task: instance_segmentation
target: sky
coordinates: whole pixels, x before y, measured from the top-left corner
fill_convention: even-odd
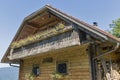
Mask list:
[[[100,28],[104,30],[108,30],[109,28],[109,24],[113,23],[112,22],[112,20],[116,20],[116,19],[120,18],[120,0],[0,0],[0,39],[0,59],[1,61],[2,57],[7,49],[10,43],[18,29],[24,18],[33,12],[43,7],[44,5],[49,4],[56,8],[57,8],[62,11],[73,16],[90,24],[94,23],[92,22],[97,22],[99,27]],[[6,64],[1,64],[0,62],[0,68],[3,67],[8,67],[8,65]]]

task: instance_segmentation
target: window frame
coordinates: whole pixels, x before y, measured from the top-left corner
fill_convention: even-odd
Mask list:
[[[56,72],[63,75],[67,75],[68,73],[68,61],[58,61],[56,64]],[[59,64],[63,64],[64,62],[66,65],[66,73],[60,73],[58,70],[58,68]]]
[[[41,72],[40,70],[40,66],[38,65],[33,65],[32,70],[32,74],[36,76],[39,76]],[[36,71],[35,72],[35,70],[36,70]]]

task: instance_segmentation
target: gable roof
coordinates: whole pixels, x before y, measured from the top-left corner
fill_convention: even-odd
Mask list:
[[[15,36],[11,43],[16,40],[22,29],[25,22],[30,19],[41,13],[43,11],[47,9],[48,10],[52,13],[54,13],[54,14],[59,16],[57,17],[62,17],[78,25],[78,26],[83,28],[95,34],[105,40],[111,40],[115,42],[120,42],[120,39],[119,39],[108,33],[102,30],[97,27],[91,25],[85,22],[80,20],[65,13],[64,13],[57,9],[49,5],[47,5],[42,8],[33,13],[26,17],[24,19],[22,23]],[[2,62],[9,62],[8,58],[7,57],[8,53],[9,55],[10,50],[10,46],[9,46],[1,61]]]

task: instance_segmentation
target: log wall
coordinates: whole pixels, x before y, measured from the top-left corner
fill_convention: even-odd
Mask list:
[[[66,75],[61,79],[59,80],[90,80],[90,73],[89,60],[88,55],[86,51],[86,47],[85,46],[81,47],[79,46],[75,46],[77,47],[72,47],[68,48],[65,50],[56,51],[53,53],[46,53],[42,55],[36,56],[35,58],[35,56],[30,58],[24,59],[21,65],[19,66],[21,66],[20,69],[20,78],[18,79],[23,80],[28,80],[26,79],[25,79],[25,75],[30,74],[32,71],[32,67],[34,64],[38,64],[40,68],[40,75],[36,77],[36,79],[34,80],[54,80],[51,78],[52,72],[53,74],[56,70],[56,62],[61,61],[67,61],[68,70],[68,74]],[[51,63],[42,63],[42,60],[47,57],[51,57],[53,58],[53,62]]]

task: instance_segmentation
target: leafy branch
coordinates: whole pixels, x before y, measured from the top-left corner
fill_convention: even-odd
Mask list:
[[[31,74],[26,74],[25,77],[26,80],[35,80],[35,75]]]
[[[52,79],[54,80],[58,80],[62,78],[64,76],[62,74],[58,73],[53,73],[51,76]]]

